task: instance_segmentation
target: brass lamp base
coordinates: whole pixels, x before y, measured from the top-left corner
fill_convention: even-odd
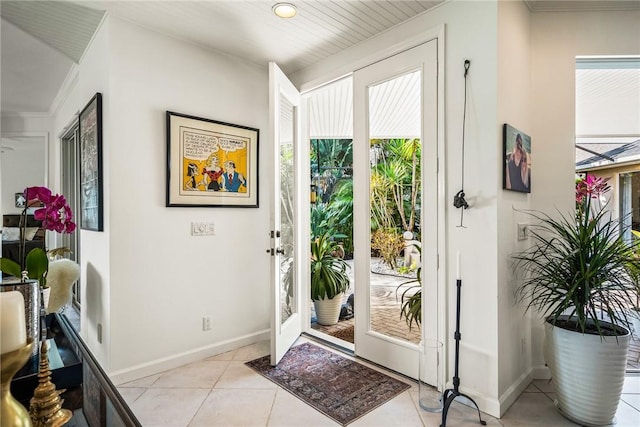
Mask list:
[[[70,410],[62,409],[63,400],[58,396],[66,390],[56,390],[55,386],[51,381],[51,372],[49,368],[48,351],[46,340],[41,344],[40,359],[39,384],[35,390],[34,395],[30,402],[30,408],[29,413],[34,427],[57,427],[62,426],[72,418],[73,414]]]
[[[14,376],[25,364],[31,355],[34,344],[33,339],[29,339],[26,346],[16,350],[0,355],[0,379],[1,383],[0,400],[0,426],[31,427],[32,425],[28,412],[11,394],[10,390],[11,382]]]

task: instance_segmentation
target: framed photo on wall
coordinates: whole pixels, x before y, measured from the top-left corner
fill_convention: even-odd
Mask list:
[[[258,207],[258,155],[259,129],[166,111],[167,153],[167,182],[166,207],[243,207],[254,208]]]
[[[24,208],[26,204],[26,200],[24,194],[25,193],[15,193],[14,197],[15,201],[15,207],[18,208]]]
[[[504,155],[503,178],[503,189],[527,193],[531,193],[531,172],[532,168],[531,155],[531,138],[523,132],[507,124],[503,125],[503,151]]]
[[[80,227],[86,230],[103,231],[103,191],[102,168],[102,98],[101,93],[96,93],[79,115],[80,155]]]

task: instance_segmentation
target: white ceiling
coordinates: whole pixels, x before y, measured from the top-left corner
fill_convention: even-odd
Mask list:
[[[0,0],[1,80],[0,108],[3,113],[18,112],[50,112],[56,95],[70,69],[81,57],[105,11],[109,14],[159,32],[211,49],[242,57],[257,64],[266,65],[268,61],[275,60],[286,73],[293,73],[430,9],[444,0],[288,0],[297,6],[298,14],[294,19],[284,20],[276,17],[270,10],[276,0],[157,0],[153,1],[133,0],[124,1],[70,0],[14,1]],[[639,0],[559,1],[523,0],[533,12],[568,10],[620,10],[640,8]]]
[[[287,20],[276,17],[271,10],[275,0],[143,1],[16,1],[2,0],[0,12],[2,19],[2,96],[0,108],[5,112],[48,112],[58,89],[71,66],[78,61],[101,19],[102,11],[146,28],[208,48],[244,58],[257,64],[266,66],[269,61],[276,61],[286,73],[293,73],[428,10],[444,0],[289,0],[298,7],[298,16]],[[39,50],[31,55],[20,55],[28,45],[35,45]],[[51,82],[52,90],[33,86],[31,82]],[[48,47],[55,52],[45,55],[41,52]]]

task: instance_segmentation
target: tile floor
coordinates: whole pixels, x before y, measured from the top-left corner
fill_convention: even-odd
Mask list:
[[[310,427],[339,425],[244,365],[246,361],[268,354],[270,345],[265,341],[145,378],[119,385],[119,390],[144,427],[247,426],[301,426]],[[536,380],[527,388],[504,416],[500,420],[483,414],[488,426],[525,427],[560,427],[577,425],[562,417],[553,406],[554,392],[552,383]],[[354,427],[395,426],[409,427],[416,426],[440,426],[440,415],[423,411],[417,404],[417,386],[413,387],[349,425]],[[629,376],[626,380],[622,398],[618,410],[616,427],[640,427],[640,376]],[[455,401],[451,407],[446,424],[451,427],[479,426],[476,411]],[[298,342],[305,342],[307,338],[301,338]]]

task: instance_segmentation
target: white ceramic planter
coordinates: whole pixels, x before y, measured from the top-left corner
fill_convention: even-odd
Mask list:
[[[598,426],[612,424],[616,413],[624,381],[630,334],[616,337],[611,336],[602,338],[597,335],[582,334],[553,326],[547,322],[545,328],[544,357],[550,371],[557,394],[556,405],[562,414],[573,421],[586,426]]]
[[[340,294],[331,299],[314,300],[314,304],[317,321],[320,325],[333,325],[337,323],[339,318],[343,294]]]

